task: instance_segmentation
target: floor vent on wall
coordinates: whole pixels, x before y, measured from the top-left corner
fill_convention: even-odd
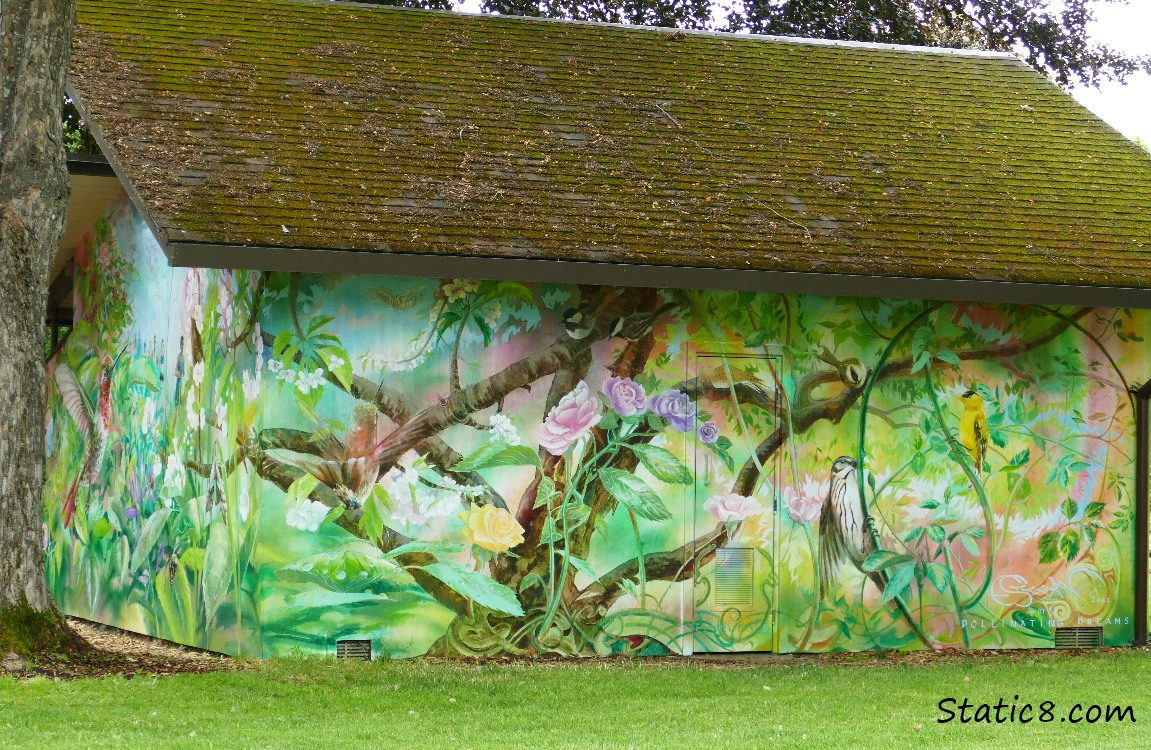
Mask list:
[[[1054,629],[1055,648],[1064,649],[1095,648],[1104,646],[1103,635],[1103,629],[1100,625],[1093,627],[1058,627]]]
[[[720,606],[745,607],[752,605],[753,585],[753,558],[754,550],[746,548],[733,548],[716,550],[714,582],[713,604]]]
[[[372,656],[372,644],[370,640],[337,640],[337,659],[348,659],[371,660]]]

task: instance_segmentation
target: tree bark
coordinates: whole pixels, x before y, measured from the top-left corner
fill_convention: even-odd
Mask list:
[[[45,377],[44,362],[45,318],[50,267],[63,231],[69,188],[62,139],[62,109],[72,30],[76,12],[75,0],[4,0],[0,14],[0,270],[5,282],[0,297],[0,391],[6,400],[0,414],[0,647],[29,654],[73,640],[47,590],[44,575],[42,497],[45,455]]]

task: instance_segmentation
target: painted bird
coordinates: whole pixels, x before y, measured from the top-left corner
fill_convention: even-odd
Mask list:
[[[567,308],[562,315],[562,321],[566,332],[568,336],[574,339],[579,340],[586,338],[592,331],[595,325],[595,319],[594,314],[590,314],[586,311],[575,308]]]
[[[378,412],[371,406],[359,403],[353,411],[351,423],[342,442],[314,413],[312,418],[320,427],[311,440],[317,446],[319,455],[293,459],[289,462],[307,472],[331,489],[350,509],[362,507],[377,480],[384,444],[379,435]]]
[[[617,337],[632,341],[637,341],[650,333],[655,327],[660,317],[678,305],[668,302],[653,311],[645,312],[639,312],[621,317],[615,317],[610,320],[608,331],[609,337]]]
[[[730,366],[717,365],[703,370],[699,373],[698,380],[701,388],[723,394],[730,394],[733,380],[738,395],[741,393],[745,395],[750,394],[757,402],[764,403],[774,401],[774,395],[767,385],[756,375],[745,370]]]
[[[868,572],[863,569],[863,562],[877,550],[872,531],[871,520],[864,510],[859,491],[856,460],[842,455],[832,464],[829,493],[822,507],[819,528],[819,600],[828,598],[832,583],[845,559],[871,580],[882,594],[887,587],[887,580],[881,572]],[[924,645],[930,648],[931,642],[913,617],[900,597],[896,596],[892,602],[909,627]]]
[[[822,508],[819,525],[819,557],[821,598],[827,597],[832,583],[836,578],[840,567],[845,560],[849,560],[860,572],[864,572],[882,592],[886,586],[886,582],[878,572],[867,573],[863,569],[863,563],[876,549],[868,528],[868,519],[865,515],[859,492],[856,460],[842,455],[832,464],[829,491]]]
[[[977,473],[981,475],[987,454],[988,432],[987,420],[983,398],[973,390],[968,390],[960,397],[964,407],[964,412],[961,418],[959,433],[961,443],[971,456]]]
[[[106,354],[102,356],[96,391],[96,402],[94,407],[88,394],[79,382],[75,372],[64,363],[56,364],[54,376],[65,408],[85,440],[86,445],[81,468],[67,492],[63,508],[64,526],[69,528],[75,513],[77,496],[81,483],[86,479],[90,481],[94,479],[101,466],[108,441],[112,418],[111,387],[114,370],[127,347],[123,347],[115,359]]]

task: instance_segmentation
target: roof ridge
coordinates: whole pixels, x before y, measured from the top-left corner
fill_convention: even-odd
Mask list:
[[[787,36],[711,30],[686,29],[675,27],[647,26],[629,24],[555,18],[539,16],[508,15],[463,11],[452,11],[424,8],[414,8],[344,0],[280,0],[287,3],[360,8],[380,12],[420,13],[437,15],[471,17],[486,20],[510,20],[583,26],[616,28],[625,30],[729,39],[750,40],[807,46],[824,46],[881,50],[914,54],[1008,59],[1027,64],[1013,52],[872,42],[864,42],[793,36]]]

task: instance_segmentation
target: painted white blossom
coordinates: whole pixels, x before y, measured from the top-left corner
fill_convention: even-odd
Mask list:
[[[296,387],[302,393],[306,394],[313,390],[321,389],[326,381],[322,370],[317,368],[312,373],[308,373],[306,370],[300,371],[296,379]]]
[[[164,469],[164,465],[157,458],[153,463],[151,467],[151,474],[153,478],[159,478]]]
[[[247,522],[250,512],[250,496],[247,482],[241,481],[239,489],[239,493],[237,499],[237,510],[240,517],[243,522]]]
[[[283,363],[276,359],[271,359],[267,364],[268,369],[270,373],[276,374],[280,373],[285,370]]]
[[[451,477],[442,477],[436,474],[435,484],[463,496],[472,497],[485,493],[485,488],[481,486],[465,485],[456,481]]]
[[[174,454],[168,456],[166,467],[164,473],[164,488],[171,490],[173,494],[178,494],[183,490],[186,480],[186,469],[180,458]]]
[[[157,409],[157,405],[155,400],[149,397],[145,399],[142,411],[140,426],[141,433],[149,433],[156,422]]]
[[[393,501],[391,516],[393,522],[401,524],[421,525],[436,517],[446,517],[459,510],[463,491],[479,491],[479,488],[464,487],[453,482],[453,486],[461,488],[435,487],[426,484],[420,477],[418,467],[410,466],[401,472],[394,468],[387,473],[381,482]],[[435,474],[434,481],[438,484],[450,481]]]
[[[205,423],[205,416],[203,410],[199,408],[197,403],[190,399],[186,403],[186,418],[188,429],[193,431],[201,428]]]
[[[277,377],[278,380],[290,383],[294,383],[297,377],[296,371],[289,369],[284,369],[278,372]]]
[[[316,532],[329,511],[328,507],[322,503],[310,500],[305,500],[296,506],[289,509],[286,514],[285,520],[288,525],[303,531]]]
[[[216,424],[222,429],[226,428],[229,414],[229,409],[226,401],[222,400],[217,402],[215,409],[215,414]]]
[[[330,372],[334,372],[345,364],[347,361],[336,355],[332,355],[328,361],[328,368]]]
[[[253,401],[258,398],[261,387],[260,379],[257,371],[256,375],[252,375],[245,371],[242,374],[242,390],[245,400],[249,401]]]
[[[198,387],[202,385],[205,373],[205,363],[201,361],[195,364],[192,370],[192,379],[194,384]]]
[[[521,439],[517,430],[508,417],[501,413],[497,412],[489,418],[490,433],[489,438],[489,442],[504,442],[513,446],[517,446],[521,444]]]

